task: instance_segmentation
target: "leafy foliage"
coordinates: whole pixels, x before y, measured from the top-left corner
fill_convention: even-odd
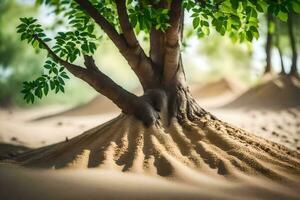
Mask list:
[[[228,34],[234,41],[252,41],[253,38],[258,38],[259,34],[258,29],[259,25],[258,21],[259,13],[265,12],[269,12],[286,22],[289,12],[300,12],[300,0],[183,0],[182,7],[190,13],[193,20],[193,26],[198,36],[203,37],[209,35],[213,28],[222,35]],[[102,36],[96,26],[93,20],[78,4],[73,1],[65,0],[37,0],[37,4],[45,4],[54,8],[54,12],[58,14],[62,13],[67,22],[67,31],[57,33],[54,41],[47,37],[40,25],[36,23],[38,20],[31,18],[21,18],[21,23],[18,27],[18,31],[21,35],[21,40],[26,40],[38,49],[45,49],[44,43],[50,42],[55,45],[51,49],[51,53],[55,53],[59,58],[72,63],[82,55],[89,55],[94,54],[97,48],[97,44]],[[152,28],[165,32],[170,27],[169,20],[169,9],[157,7],[158,0],[153,1],[145,0],[127,0],[127,6],[129,21],[137,33],[142,31],[149,35]],[[48,56],[49,58],[44,66],[46,70],[45,74],[33,81],[24,83],[24,90],[22,91],[27,102],[34,102],[34,96],[41,98],[47,95],[49,90],[55,90],[55,92],[64,91],[64,79],[68,78],[62,67],[60,67],[58,61],[52,58],[54,56]],[[90,0],[91,3],[102,16],[121,34],[121,31],[116,5],[114,0]],[[168,0],[169,4],[172,1]]]
[[[246,41],[252,41],[253,38],[259,38],[258,25],[259,27],[258,18],[258,14],[264,12],[268,11],[281,20],[286,21],[288,16],[288,12],[294,11],[299,12],[300,1],[296,0],[283,0],[279,1],[263,0],[211,0],[207,1],[189,0],[184,0],[183,5],[185,9],[191,12],[191,16],[193,19],[193,26],[199,37],[203,37],[209,35],[211,28],[213,28],[222,35],[228,34],[234,42],[238,40],[241,42]]]
[[[47,61],[46,61],[44,66],[45,70],[45,74],[33,81],[25,82],[23,84],[23,88],[22,92],[27,103],[33,103],[36,95],[38,98],[42,98],[43,96],[47,96],[49,89],[54,90],[57,94],[59,91],[64,92],[64,87],[65,83],[64,79],[69,79],[68,74],[64,71],[64,67],[59,66],[58,62],[54,60],[50,55]],[[38,39],[46,43],[51,41],[51,39],[47,37],[40,25],[36,23],[38,20],[31,18],[20,18],[21,24],[17,28],[17,32],[21,34],[21,40],[27,40],[28,43],[31,43],[34,48],[42,49],[45,48],[41,42],[40,43]],[[72,56],[72,53],[67,56]]]
[[[129,10],[128,8],[130,22],[131,22],[132,26],[135,27],[136,32],[139,33],[141,30],[147,33],[149,33],[152,28],[163,31],[168,30],[166,29],[170,27],[169,20],[169,14],[168,16],[169,11],[168,9],[158,8],[154,8],[152,5],[148,4],[138,3],[138,1],[134,0],[129,0],[128,3]]]
[[[59,66],[57,63],[49,58],[46,62],[44,66],[46,73],[44,74],[40,77],[33,81],[25,82],[23,84],[23,90],[21,91],[24,95],[24,98],[28,104],[29,102],[33,103],[35,99],[35,96],[39,98],[41,98],[48,95],[49,90],[53,90],[56,94],[60,91],[64,93],[64,91],[65,79],[69,79],[69,77],[65,71],[64,72],[64,67]]]

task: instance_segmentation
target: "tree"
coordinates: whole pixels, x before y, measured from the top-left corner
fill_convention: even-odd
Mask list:
[[[273,41],[274,23],[274,18],[272,13],[270,12],[268,12],[267,15],[267,38],[265,52],[266,50],[266,65],[264,74],[269,73],[270,73],[272,69],[272,46]]]
[[[40,64],[41,66],[43,61],[38,59],[33,50],[34,49],[28,49],[26,45],[19,42],[19,39],[15,30],[15,26],[19,23],[19,17],[27,14],[31,14],[35,13],[36,9],[31,5],[22,5],[18,2],[13,0],[11,1],[1,1],[0,4],[0,50],[0,96],[0,106],[10,106],[15,103],[24,105],[20,91],[22,88],[22,83],[24,80],[33,78],[37,76],[41,73]]]
[[[277,49],[279,54],[281,67],[281,71],[280,74],[282,75],[286,75],[284,64],[283,57],[283,55],[280,43],[280,37],[279,24],[277,20],[276,23],[275,38],[275,45]]]
[[[292,51],[292,60],[291,69],[289,75],[296,76],[298,76],[297,61],[298,57],[297,53],[298,54],[296,46],[296,41],[294,33],[293,16],[293,14],[291,13],[289,13],[288,24],[288,31],[290,42],[291,47]]]
[[[64,69],[86,82],[97,91],[111,100],[121,109],[124,114],[101,127],[90,131],[67,142],[37,150],[16,159],[30,163],[48,160],[41,165],[61,167],[65,166],[73,159],[79,159],[76,155],[86,149],[90,149],[88,167],[96,166],[117,155],[117,164],[124,165],[123,172],[132,168],[137,152],[142,151],[138,144],[144,144],[145,166],[153,165],[157,167],[158,174],[165,175],[172,173],[173,165],[172,156],[189,166],[198,167],[203,164],[202,158],[212,161],[208,164],[213,168],[219,168],[218,172],[222,174],[230,173],[229,165],[233,165],[241,170],[250,171],[253,167],[268,176],[275,173],[277,178],[281,177],[278,173],[268,169],[258,161],[261,157],[271,156],[283,168],[287,168],[292,162],[295,167],[291,167],[291,174],[298,170],[300,165],[294,157],[298,154],[278,145],[273,145],[260,139],[256,141],[255,137],[221,121],[198,105],[190,93],[186,82],[183,64],[180,51],[184,25],[184,10],[189,11],[193,20],[193,26],[198,36],[203,38],[213,28],[222,35],[228,34],[234,41],[249,41],[259,37],[258,29],[258,12],[268,11],[281,18],[285,18],[289,10],[299,8],[299,1],[231,0],[197,1],[191,0],[162,0],[158,1],[116,0],[101,1],[91,0],[58,1],[40,0],[39,2],[54,6],[56,12],[62,12],[66,17],[71,29],[65,32],[59,32],[54,41],[47,37],[38,21],[32,18],[21,18],[21,23],[18,27],[18,31],[21,35],[21,39],[26,40],[36,48],[43,49],[48,52],[48,58],[44,66],[46,73],[34,81],[24,83],[24,98],[28,101],[34,102],[34,95],[40,98],[48,94],[48,90],[64,91],[65,79],[69,79]],[[138,78],[144,90],[144,95],[139,97],[123,89],[107,76],[101,72],[94,60],[93,56],[99,41],[99,32],[98,27],[102,30],[118,49]],[[141,46],[137,36],[140,31],[149,36],[150,53],[145,52]],[[218,157],[217,150],[225,153],[230,161],[224,161]],[[129,123],[130,115],[142,121],[145,126],[140,126],[139,122]],[[84,62],[84,68],[73,62],[82,55]],[[65,160],[61,162],[65,151],[70,151],[71,155]],[[78,144],[81,150],[70,150]],[[211,150],[207,149],[207,144],[216,147]],[[164,154],[161,148],[165,148],[169,154]],[[113,153],[109,149],[120,148]],[[250,151],[251,155],[244,156],[244,153]],[[244,167],[242,163],[248,163],[249,167]],[[124,153],[124,147],[129,149]],[[129,122],[125,127],[124,122]]]
[[[268,13],[267,18],[267,24],[268,29],[266,47],[266,58],[267,64],[265,69],[265,73],[269,73],[272,69],[272,62],[271,64],[272,56],[271,50],[273,46],[277,48],[279,54],[281,66],[281,70],[280,74],[285,75],[286,75],[283,59],[283,55],[282,46],[286,47],[291,48],[292,54],[291,58],[292,62],[290,69],[291,69],[289,75],[298,75],[297,62],[297,39],[295,36],[295,31],[299,25],[296,23],[298,16],[296,13],[291,12],[287,15],[289,15],[288,19],[284,19],[282,20],[287,20],[288,23],[281,22],[277,19],[274,18],[272,14]],[[280,44],[281,42],[280,41],[283,37],[287,37],[289,41],[289,45],[287,44]],[[273,44],[274,41],[274,45]]]

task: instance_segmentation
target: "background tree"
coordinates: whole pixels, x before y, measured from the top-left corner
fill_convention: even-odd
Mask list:
[[[39,67],[42,63],[41,62],[35,54],[33,49],[28,49],[25,44],[20,43],[15,30],[15,26],[19,23],[19,17],[26,14],[35,14],[37,9],[31,5],[20,5],[19,3],[12,0],[13,1],[1,1],[0,4],[0,59],[0,88],[1,86],[0,95],[0,105],[5,106],[9,106],[15,103],[24,104],[24,101],[19,96],[20,91],[22,88],[22,82],[26,79],[31,79],[37,76],[41,73],[41,68]]]
[[[269,13],[267,17],[267,24],[268,29],[266,47],[266,63],[265,73],[269,73],[272,69],[272,48],[275,47],[277,48],[280,60],[281,70],[281,74],[286,74],[285,70],[283,57],[287,52],[291,50],[291,66],[289,66],[290,71],[289,74],[293,76],[298,74],[297,64],[298,54],[297,46],[299,43],[297,36],[298,32],[296,27],[299,27],[298,18],[300,16],[292,11],[288,13],[288,18],[284,17],[280,20],[275,18]],[[285,21],[288,22],[289,23],[285,23]]]
[[[298,76],[298,72],[297,65],[298,54],[296,44],[296,39],[294,33],[293,13],[291,12],[289,13],[288,24],[288,30],[290,42],[290,44],[292,51],[292,58],[291,69],[289,75],[296,76]]]
[[[275,23],[273,14],[269,11],[267,14],[267,34],[265,52],[266,50],[266,61],[265,74],[270,73],[272,69],[272,53],[273,39],[274,29]]]
[[[282,75],[286,75],[284,63],[283,58],[283,54],[281,46],[280,35],[279,24],[278,20],[276,20],[275,25],[276,28],[275,33],[275,45],[278,51],[279,56],[280,60],[281,71],[280,74]]]

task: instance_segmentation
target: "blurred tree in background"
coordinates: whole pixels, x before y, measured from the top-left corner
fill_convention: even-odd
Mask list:
[[[297,72],[296,68],[297,68],[297,54],[299,54],[300,40],[300,15],[296,13],[291,12],[289,18],[288,23],[279,20],[275,18],[270,14],[266,17],[266,23],[262,24],[264,28],[263,31],[266,38],[265,46],[266,54],[266,67],[264,71],[266,73],[268,73],[276,71],[282,74],[288,74],[293,75]],[[274,60],[278,60],[275,64]]]
[[[30,79],[34,77],[38,74],[40,74],[41,69],[40,67],[42,63],[38,56],[34,54],[34,50],[23,44],[19,42],[19,38],[16,32],[16,27],[19,21],[19,17],[30,14],[31,15],[36,13],[37,9],[31,4],[19,1],[13,0],[0,0],[0,5],[0,59],[0,105],[5,106],[9,106],[16,103],[19,104],[24,104],[20,92],[24,79]]]

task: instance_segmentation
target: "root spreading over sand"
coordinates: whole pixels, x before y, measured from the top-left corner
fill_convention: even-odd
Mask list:
[[[286,182],[299,184],[300,170],[300,158],[299,154],[284,147],[278,144],[270,142],[241,130],[221,121],[210,119],[209,115],[194,123],[190,122],[185,122],[179,124],[175,119],[169,127],[163,127],[163,123],[154,125],[149,128],[145,128],[141,122],[130,116],[120,115],[120,116],[106,123],[70,140],[28,152],[17,157],[15,161],[25,166],[60,169],[61,168],[100,168],[141,174],[167,177],[180,180],[199,181],[202,174],[213,177],[220,177],[237,178],[246,175],[253,175]]]

